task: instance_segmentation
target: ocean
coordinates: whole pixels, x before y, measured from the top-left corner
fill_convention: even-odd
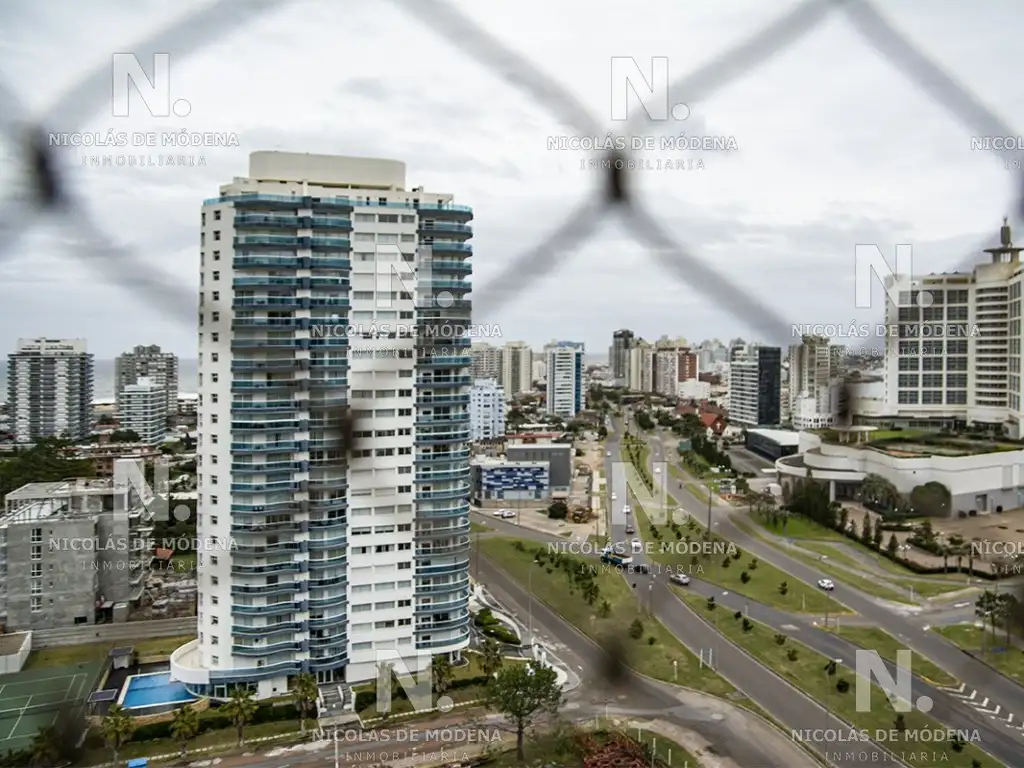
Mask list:
[[[94,398],[99,399],[111,398],[115,397],[115,359],[96,359],[94,370]],[[198,359],[191,359],[179,358],[179,383],[178,387],[180,392],[193,393],[198,392]],[[0,370],[0,401],[5,400],[7,392],[7,374],[6,365],[1,365]]]

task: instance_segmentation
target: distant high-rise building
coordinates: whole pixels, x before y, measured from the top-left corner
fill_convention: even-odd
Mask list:
[[[729,417],[731,422],[739,426],[754,426],[771,427],[779,424],[781,415],[781,349],[777,347],[746,345],[736,350],[729,370]]]
[[[627,387],[629,383],[630,373],[629,374],[630,351],[633,346],[635,337],[633,331],[626,329],[621,329],[613,332],[613,343],[609,350],[609,365],[614,387]]]
[[[483,342],[475,343],[470,347],[471,362],[471,376],[475,379],[490,379],[499,380],[502,374],[502,348]]]
[[[296,675],[310,673],[321,684],[327,709],[339,712],[353,685],[377,679],[383,651],[399,655],[411,673],[429,667],[432,654],[455,661],[470,642],[469,585],[469,356],[471,208],[455,204],[451,196],[407,187],[405,163],[391,160],[277,152],[252,152],[247,177],[237,177],[201,207],[201,248],[198,539],[218,546],[200,555],[198,638],[174,651],[169,673],[197,696],[226,697],[234,685],[251,686],[259,699],[284,696]]]
[[[132,431],[139,435],[141,442],[150,445],[155,445],[162,442],[167,433],[167,406],[166,389],[164,385],[143,377],[133,384],[126,385],[119,393],[119,419],[121,428]]]
[[[167,415],[177,414],[177,405],[179,378],[179,365],[177,356],[170,352],[165,352],[157,345],[137,345],[132,351],[121,354],[115,361],[115,393],[118,400],[118,408],[120,412],[120,394],[127,386],[135,384],[142,378],[146,378],[152,383],[159,385],[165,393]]]
[[[511,397],[517,394],[532,391],[533,371],[533,353],[531,347],[525,342],[519,341],[507,342],[501,351],[501,373],[499,381],[507,397]]]
[[[532,364],[532,379],[539,382],[546,381],[547,373],[547,365],[545,359],[535,359]]]
[[[787,393],[789,401],[786,405],[793,427],[797,429],[812,429],[832,426],[839,410],[839,398],[841,386],[838,349],[830,347],[827,337],[805,336],[800,344],[791,346],[789,350],[789,364]]]
[[[585,398],[584,367],[585,344],[569,341],[554,341],[545,347],[545,355],[547,362],[547,411],[567,419],[571,419],[584,409]]]
[[[82,440],[91,432],[94,377],[94,356],[88,353],[85,339],[18,339],[17,350],[8,356],[8,412],[16,441],[28,444],[44,438],[64,436],[73,440]]]
[[[505,435],[505,393],[502,387],[495,381],[491,379],[476,380],[470,392],[470,415],[471,437],[474,442],[497,439]]]
[[[655,384],[655,351],[652,345],[642,338],[636,340],[629,351],[628,378],[628,388],[633,391],[640,392],[653,392]]]

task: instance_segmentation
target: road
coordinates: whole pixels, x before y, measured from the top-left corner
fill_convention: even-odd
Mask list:
[[[897,638],[909,648],[933,661],[963,683],[969,689],[973,689],[990,702],[989,711],[999,708],[999,718],[1013,714],[1015,724],[1024,721],[1024,688],[968,655],[955,646],[918,623],[837,580],[833,597],[873,624]],[[714,506],[711,513],[715,530],[745,550],[810,584],[814,584],[821,576],[817,571],[767,543],[746,533],[731,522],[729,516],[736,509]],[[706,516],[706,502],[693,496],[678,477],[670,474],[665,480],[668,490],[684,509],[691,510],[700,521]],[[661,440],[649,438],[653,461],[663,460]]]

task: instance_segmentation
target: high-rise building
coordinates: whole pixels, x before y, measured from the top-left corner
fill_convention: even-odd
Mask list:
[[[501,352],[501,361],[502,367],[499,382],[504,389],[506,396],[510,397],[523,392],[530,393],[533,388],[533,353],[531,347],[525,342],[519,341],[507,342]]]
[[[896,275],[886,279],[888,290],[899,291],[899,303],[887,302],[886,324],[899,330],[886,336],[885,377],[887,417],[937,426],[971,424],[1004,425],[1011,437],[1022,437],[1024,382],[1021,375],[1022,291],[1021,248],[1013,245],[1011,228],[1004,218],[999,245],[985,250],[990,262],[979,264],[970,272],[956,272],[909,277]]]
[[[470,208],[453,203],[452,196],[406,187],[404,163],[390,160],[259,151],[250,155],[248,176],[222,186],[219,196],[203,203],[201,239],[199,462],[199,541],[220,543],[215,552],[199,553],[199,638],[175,651],[170,673],[197,693],[223,698],[233,684],[253,686],[259,698],[283,695],[292,676],[307,671],[323,684],[325,701],[352,684],[375,679],[383,655],[398,654],[411,672],[430,663],[430,654],[456,657],[469,643],[469,340]]]
[[[162,442],[167,433],[167,399],[165,386],[143,377],[133,384],[126,385],[119,395],[119,419],[121,428],[138,433],[141,442],[150,445],[155,445]]]
[[[162,387],[166,394],[166,411],[169,416],[177,413],[178,386],[179,380],[179,366],[177,356],[170,352],[165,352],[157,345],[137,345],[132,351],[121,354],[115,361],[115,391],[120,411],[120,395],[125,387],[138,383],[139,379],[144,378]]]
[[[29,443],[48,437],[66,437],[79,441],[89,435],[92,423],[92,406],[94,379],[94,360],[84,339],[38,339],[19,339],[16,351],[8,356],[8,394],[7,405],[12,429],[18,442]]]
[[[789,350],[788,393],[788,411],[794,429],[812,429],[833,426],[839,411],[841,387],[838,350],[830,346],[828,338],[804,335],[801,344],[791,346]]]
[[[566,419],[571,419],[584,409],[585,396],[584,371],[584,360],[585,348],[584,344],[570,341],[553,341],[544,348],[547,365],[547,393],[546,410]]]
[[[679,356],[677,350],[671,349],[656,349],[654,356],[654,391],[660,394],[673,397],[678,394],[679,372]]]
[[[633,391],[640,392],[653,392],[655,384],[655,350],[648,342],[641,338],[636,340],[629,351],[629,362],[628,367],[629,379],[628,388]]]
[[[534,381],[542,382],[546,381],[547,373],[547,365],[545,359],[534,359],[532,365],[532,377]]]
[[[770,427],[780,424],[781,370],[781,349],[777,347],[746,345],[736,349],[729,371],[729,421],[738,426],[757,426]]]
[[[470,415],[471,437],[474,442],[497,439],[505,435],[505,393],[502,387],[495,381],[491,379],[482,379],[475,381],[470,393]]]
[[[613,342],[609,352],[609,365],[614,387],[628,387],[630,375],[629,369],[630,357],[630,351],[633,346],[635,337],[633,331],[626,329],[621,329],[613,332]]]
[[[475,379],[490,379],[499,380],[502,374],[503,351],[501,347],[497,347],[487,343],[480,342],[472,344],[470,348],[471,360],[471,376]]]

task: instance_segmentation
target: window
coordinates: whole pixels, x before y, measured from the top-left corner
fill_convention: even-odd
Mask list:
[[[411,234],[401,234],[401,242],[406,243],[410,243],[415,242],[415,235]]]
[[[31,532],[31,543],[35,544],[42,542],[42,528],[33,528]]]
[[[42,611],[41,597],[32,597],[30,603],[30,608],[33,613]]]
[[[409,570],[412,566],[411,562],[399,562],[398,565],[398,570]]]
[[[379,223],[383,223],[396,224],[399,222],[399,218],[397,214],[379,214],[378,219]]]
[[[218,242],[221,238],[221,233],[218,229],[213,232],[213,239]]]
[[[356,242],[373,242],[375,237],[373,233],[362,233],[358,232],[354,234],[353,240]]]
[[[36,577],[40,577],[42,574],[42,563],[31,563],[31,576]]]
[[[211,616],[211,625],[218,625],[219,623],[219,617],[215,616]]]
[[[212,277],[213,281],[219,281],[220,277],[220,272],[218,271],[213,271],[212,273]]]
[[[214,220],[218,221],[221,220],[222,214],[223,213],[219,210],[215,210],[217,211],[214,211]]]
[[[411,224],[416,222],[415,216],[411,215],[401,215],[401,223],[406,224]]]
[[[355,222],[360,223],[370,223],[375,222],[376,218],[375,214],[360,213],[356,213],[354,217]]]
[[[33,545],[31,548],[31,560],[37,561],[41,560],[42,554],[42,549],[41,545]]]

